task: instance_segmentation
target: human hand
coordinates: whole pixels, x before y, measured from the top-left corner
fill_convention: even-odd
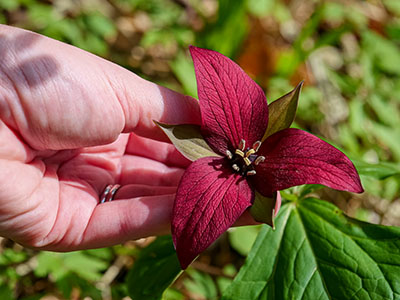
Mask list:
[[[26,246],[49,250],[64,251],[107,246],[146,236],[168,232],[175,190],[182,174],[189,162],[175,150],[174,146],[165,142],[162,132],[155,127],[153,120],[169,123],[200,123],[199,110],[197,101],[146,81],[116,65],[76,48],[34,33],[0,24],[0,235],[10,238]],[[99,196],[107,185],[115,183],[122,184],[113,201],[99,205]]]

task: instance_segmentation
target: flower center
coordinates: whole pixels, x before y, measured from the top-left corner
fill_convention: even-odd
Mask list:
[[[261,141],[256,141],[251,148],[246,148],[246,142],[242,139],[239,144],[239,149],[238,147],[232,155],[232,151],[226,150],[226,155],[230,163],[233,170],[243,176],[255,175],[256,173],[254,166],[257,165],[265,160],[265,156],[259,156],[256,154],[259,149],[261,145]]]

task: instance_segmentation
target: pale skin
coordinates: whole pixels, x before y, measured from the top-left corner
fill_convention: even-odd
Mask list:
[[[196,100],[151,83],[116,65],[79,49],[28,31],[0,25],[0,235],[10,238],[26,246],[55,251],[66,251],[107,246],[151,235],[168,233],[172,207],[178,182],[189,162],[168,143],[160,130],[154,125],[153,120],[169,123],[200,123],[199,108]],[[98,205],[99,197],[106,185],[114,183],[122,184],[113,201]]]
[[[191,163],[181,155],[156,126],[153,120],[171,124],[188,123],[197,124],[201,123],[198,101],[145,80],[119,66],[77,48],[22,29],[0,25],[0,234],[28,247],[56,251],[68,251],[108,246],[148,236],[169,233],[173,203],[178,183],[185,169]],[[107,184],[121,184],[114,201],[99,205],[99,196]],[[249,223],[249,217],[245,216],[240,223]]]

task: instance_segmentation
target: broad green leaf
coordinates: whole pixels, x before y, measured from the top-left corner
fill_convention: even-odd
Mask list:
[[[158,238],[146,248],[141,251],[138,259],[134,264],[127,277],[128,292],[130,297],[134,300],[140,300],[144,299],[149,300],[157,300],[161,299],[164,292],[168,287],[181,272],[180,266],[173,244],[171,236],[163,236]]]
[[[200,126],[196,125],[187,124],[179,125],[171,125],[155,122],[164,132],[180,153],[187,158],[192,161],[196,160],[203,157],[218,156],[208,145],[203,138],[200,130]]]
[[[283,206],[276,220],[276,231],[264,225],[247,260],[232,284],[224,294],[223,299],[238,300],[267,299],[303,299],[307,300],[322,299],[338,299],[342,300],[351,299],[400,299],[400,228],[375,225],[355,220],[346,216],[335,206],[327,202],[312,198],[308,198],[297,202],[289,202]]]
[[[268,127],[266,131],[262,140],[263,141],[269,136],[279,131],[290,127],[295,117],[300,91],[303,84],[303,81],[297,85],[297,87],[290,92],[276,100],[272,102],[269,106],[269,114]]]

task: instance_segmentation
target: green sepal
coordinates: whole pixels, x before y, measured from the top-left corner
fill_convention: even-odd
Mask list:
[[[303,85],[304,81],[301,81],[293,90],[285,95],[274,101],[269,105],[269,114],[268,127],[262,139],[263,142],[266,138],[279,131],[290,127],[290,126],[294,120],[297,108],[298,101],[301,89]]]
[[[183,156],[192,161],[194,161],[202,157],[217,156],[219,157],[208,145],[201,134],[200,127],[201,126],[189,124],[173,125],[165,124],[155,121],[154,121],[164,132],[168,137],[172,143]]]
[[[255,221],[267,224],[273,228],[275,228],[274,221],[277,212],[276,210],[277,198],[281,196],[277,191],[272,198],[266,197],[262,195],[256,191],[255,194],[255,199],[253,204],[250,209],[250,213]]]

